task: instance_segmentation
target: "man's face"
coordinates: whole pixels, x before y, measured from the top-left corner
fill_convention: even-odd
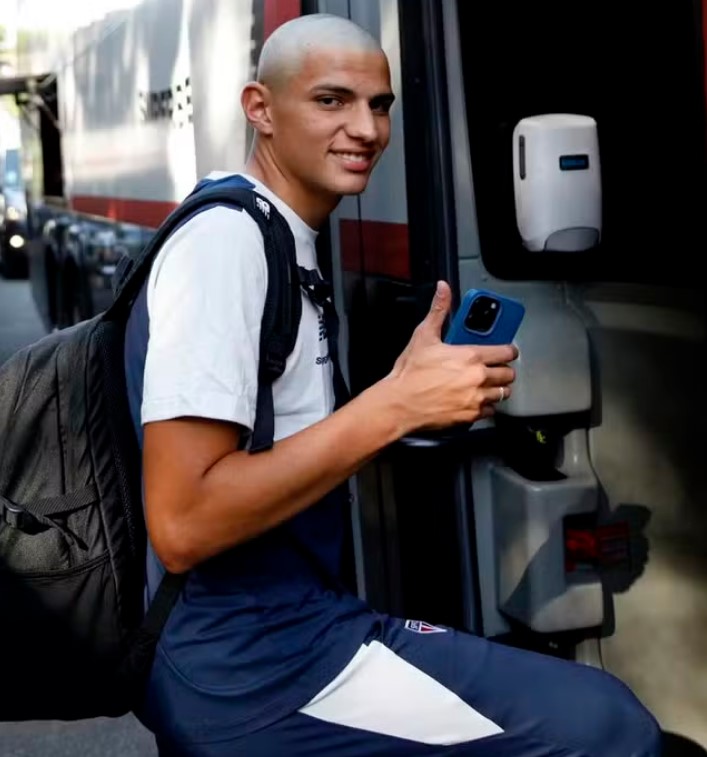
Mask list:
[[[308,54],[297,72],[272,90],[271,112],[272,126],[272,146],[278,166],[286,175],[317,195],[336,196],[361,193],[365,188],[371,172],[389,141],[390,133],[389,109],[393,101],[387,59],[383,53],[326,49]]]

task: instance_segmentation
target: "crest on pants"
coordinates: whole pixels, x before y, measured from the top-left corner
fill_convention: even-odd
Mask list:
[[[416,633],[423,634],[442,633],[446,633],[447,629],[432,625],[423,621],[415,620],[406,620],[405,624],[405,628]]]

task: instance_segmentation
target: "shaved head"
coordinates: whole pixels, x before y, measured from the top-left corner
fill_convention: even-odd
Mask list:
[[[342,17],[328,14],[310,14],[292,20],[278,27],[266,41],[261,52],[257,73],[257,81],[271,88],[285,82],[293,75],[298,72],[304,60],[310,53],[330,49],[369,53],[382,53],[381,46],[373,36],[356,24]]]
[[[247,167],[249,173],[269,187],[313,228],[319,228],[344,195],[357,195],[364,191],[371,173],[390,141],[390,110],[395,97],[391,87],[389,61],[377,40],[359,26],[342,17],[326,14],[313,14],[298,18],[279,26],[264,44],[257,71],[257,81],[247,82],[241,94],[243,112],[255,131]]]

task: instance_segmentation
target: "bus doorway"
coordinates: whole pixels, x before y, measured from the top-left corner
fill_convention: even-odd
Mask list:
[[[707,748],[705,681],[707,650],[702,632],[707,604],[707,567],[703,545],[707,536],[706,481],[700,438],[706,419],[703,398],[675,388],[683,376],[701,376],[705,369],[705,286],[694,267],[707,242],[707,182],[705,96],[704,4],[696,0],[669,1],[636,8],[603,1],[566,3],[537,0],[509,8],[500,4],[456,3],[466,128],[479,235],[479,254],[461,262],[461,289],[487,275],[528,303],[530,324],[542,319],[551,299],[557,296],[556,318],[546,320],[546,343],[556,339],[568,322],[580,322],[575,338],[587,340],[591,398],[576,428],[585,430],[586,462],[597,483],[599,518],[628,525],[627,564],[601,574],[605,606],[602,621],[577,648],[578,657],[602,666],[626,682],[652,710],[665,729]],[[603,232],[600,245],[583,253],[529,253],[522,245],[515,218],[513,190],[512,131],[522,117],[545,113],[587,114],[597,121],[602,170]],[[525,382],[531,361],[535,367],[532,391],[543,381],[557,395],[579,374],[569,370],[568,350],[554,360],[540,338],[520,345],[526,360],[519,380]],[[527,418],[541,432],[558,415]],[[523,408],[515,407],[510,420],[523,420]],[[560,444],[559,454],[572,452],[567,444]]]

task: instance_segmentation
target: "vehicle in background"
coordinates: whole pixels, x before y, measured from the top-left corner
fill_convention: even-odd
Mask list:
[[[0,153],[0,270],[5,276],[14,278],[27,276],[28,268],[28,240],[29,236],[28,209],[20,168],[20,150],[15,148],[9,148]]]

